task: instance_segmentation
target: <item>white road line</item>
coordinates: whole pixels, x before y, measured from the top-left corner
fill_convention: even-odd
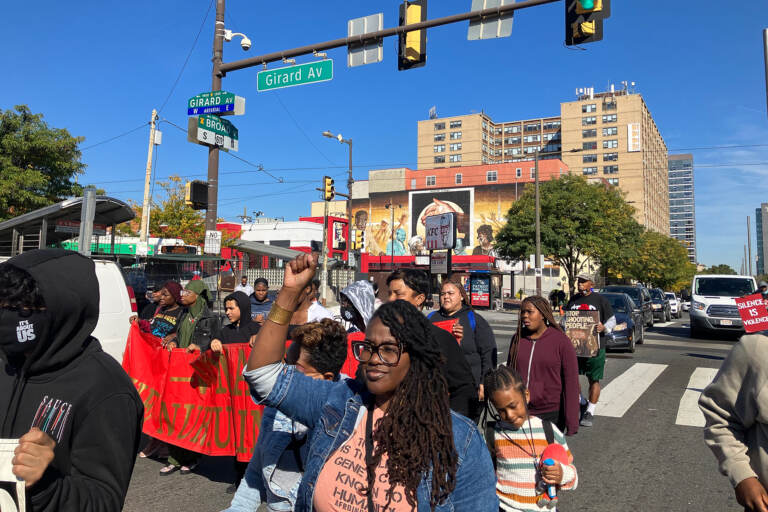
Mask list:
[[[647,338],[642,342],[646,345],[669,346],[684,348],[711,349],[709,350],[726,350],[730,351],[733,347],[733,345],[713,343],[692,342],[678,341],[673,341],[672,337],[668,340],[650,339]]]
[[[668,365],[644,363],[635,363],[630,368],[614,379],[602,390],[595,414],[601,416],[622,417],[634,403],[646,390]]]
[[[514,335],[516,332],[516,330],[493,330],[494,334],[497,335]]]
[[[718,370],[714,368],[709,368],[697,367],[691,375],[686,389],[681,398],[675,424],[680,425],[702,427],[705,425],[705,419],[698,405],[698,400],[704,388],[712,382]]]
[[[674,322],[670,321],[671,322],[655,323],[654,324],[653,328],[660,327],[666,327],[674,324]]]

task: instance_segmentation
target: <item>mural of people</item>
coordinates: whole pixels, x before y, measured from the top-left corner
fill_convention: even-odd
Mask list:
[[[408,254],[405,247],[406,233],[404,229],[398,228],[395,233],[395,240],[388,242],[386,246],[386,255],[403,256]]]
[[[354,219],[354,223],[356,228],[360,230],[365,230],[367,226],[368,222],[368,212],[365,210],[358,210],[355,214]]]
[[[411,192],[412,212],[411,219],[413,235],[425,236],[425,223],[428,216],[451,212],[456,213],[457,231],[457,240],[453,253],[457,255],[465,255],[465,248],[468,244],[468,238],[467,234],[470,230],[470,216],[472,196],[472,189],[464,189],[438,192],[434,191],[416,192]]]
[[[408,242],[408,246],[411,254],[414,255],[418,255],[427,254],[427,251],[425,250],[423,237],[417,235],[410,238]]]
[[[496,251],[492,244],[493,240],[493,229],[491,225],[483,224],[478,227],[477,232],[477,239],[478,245],[473,250],[472,255],[484,255],[496,257],[497,255]]]

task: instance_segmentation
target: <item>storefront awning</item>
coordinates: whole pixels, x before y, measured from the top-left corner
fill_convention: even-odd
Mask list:
[[[292,260],[303,252],[293,249],[280,247],[253,241],[237,240],[232,247],[239,251],[257,255],[272,257],[281,260]]]

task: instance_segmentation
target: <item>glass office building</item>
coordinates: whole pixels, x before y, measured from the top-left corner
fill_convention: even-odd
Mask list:
[[[689,259],[692,263],[696,263],[696,231],[693,164],[693,156],[689,154],[668,155],[668,167],[670,235],[675,238],[685,242],[687,246]]]

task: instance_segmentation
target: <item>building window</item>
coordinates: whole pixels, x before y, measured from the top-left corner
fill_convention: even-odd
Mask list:
[[[445,128],[445,123],[443,122],[441,123],[435,123],[434,125],[434,129],[435,131],[444,130]]]
[[[618,131],[618,127],[610,127],[608,128],[603,128],[602,131],[602,135],[605,136],[610,136],[617,135]]]
[[[585,138],[597,137],[597,130],[595,129],[588,129],[586,130],[582,130],[582,136]]]
[[[609,101],[603,103],[603,111],[608,111],[615,110],[617,109],[617,105],[615,101]]]
[[[434,141],[437,142],[444,141],[445,139],[445,133],[440,133],[442,134],[435,134],[434,137]]]
[[[543,125],[543,130],[547,131],[548,130],[559,130],[561,126],[561,121],[551,121],[549,122],[545,122]]]
[[[457,151],[462,149],[462,143],[451,143],[450,146],[450,151]]]
[[[440,164],[445,163],[445,156],[437,156],[435,157],[434,158],[434,163],[436,164]]]
[[[608,165],[603,167],[603,173],[606,174],[616,174],[620,171],[618,165]]]
[[[462,132],[460,131],[456,131],[454,132],[450,132],[450,139],[457,140],[455,139],[460,139],[462,136]]]
[[[540,142],[541,140],[541,136],[539,135],[530,135],[524,137],[523,140],[525,143]]]
[[[535,153],[541,149],[540,146],[530,146],[524,148],[524,152],[527,154],[531,154]]]
[[[517,126],[505,126],[503,130],[505,134],[515,133],[519,133],[520,131],[520,126],[515,125]]]
[[[482,124],[482,128],[483,130],[487,130],[488,126],[487,122],[485,121],[483,121]]]
[[[450,121],[449,127],[452,129],[459,128],[461,128],[462,124],[462,121],[460,120],[453,120],[455,121]]]
[[[436,153],[440,153],[445,152],[445,145],[443,144],[439,144],[441,145],[434,145],[433,148],[433,152]]]
[[[607,149],[618,148],[618,140],[614,139],[612,140],[604,140],[603,143],[603,148]]]
[[[586,154],[582,156],[583,159],[583,163],[592,163],[597,162],[597,154]]]
[[[449,158],[449,162],[460,162],[462,161],[462,157],[461,154],[458,154],[454,155],[450,155]]]
[[[532,167],[529,169],[530,173],[530,177],[531,179],[535,179],[535,167]]]
[[[610,185],[614,186],[618,186],[619,184],[619,179],[617,178],[609,178],[606,180]]]
[[[582,113],[587,113],[596,112],[596,104],[583,104],[582,107]]]
[[[604,153],[603,156],[603,161],[617,161],[618,159],[618,153],[612,152],[614,153]]]
[[[432,186],[436,185],[436,176],[427,176],[426,179],[426,186]]]
[[[583,142],[583,146],[582,149],[585,150],[596,150],[597,148],[597,142],[595,141],[591,141],[589,142]]]
[[[412,178],[411,181],[411,189],[415,189],[416,187],[416,182],[417,182],[416,178]]]
[[[612,114],[610,115],[603,115],[602,118],[602,122],[605,123],[617,122],[617,114]]]
[[[504,143],[509,145],[516,144],[520,144],[521,139],[518,135],[518,137],[508,137],[504,139]]]
[[[518,156],[522,154],[522,149],[518,148],[512,148],[511,150],[511,154],[514,156]]]
[[[597,121],[596,120],[596,116],[588,116],[582,118],[582,125],[586,126],[589,125],[595,125]]]
[[[590,175],[597,174],[597,167],[586,167],[584,168],[583,169],[583,174],[586,175]]]
[[[538,122],[534,124],[526,124],[524,127],[524,131],[527,132],[536,132],[540,131],[541,126]]]
[[[486,181],[489,182],[497,182],[497,173],[496,169],[491,171],[487,171],[486,176]]]
[[[455,176],[455,184],[462,184],[462,181],[463,177],[461,173],[457,173]]]
[[[521,178],[522,176],[522,169],[520,168],[516,168],[516,178]]]

